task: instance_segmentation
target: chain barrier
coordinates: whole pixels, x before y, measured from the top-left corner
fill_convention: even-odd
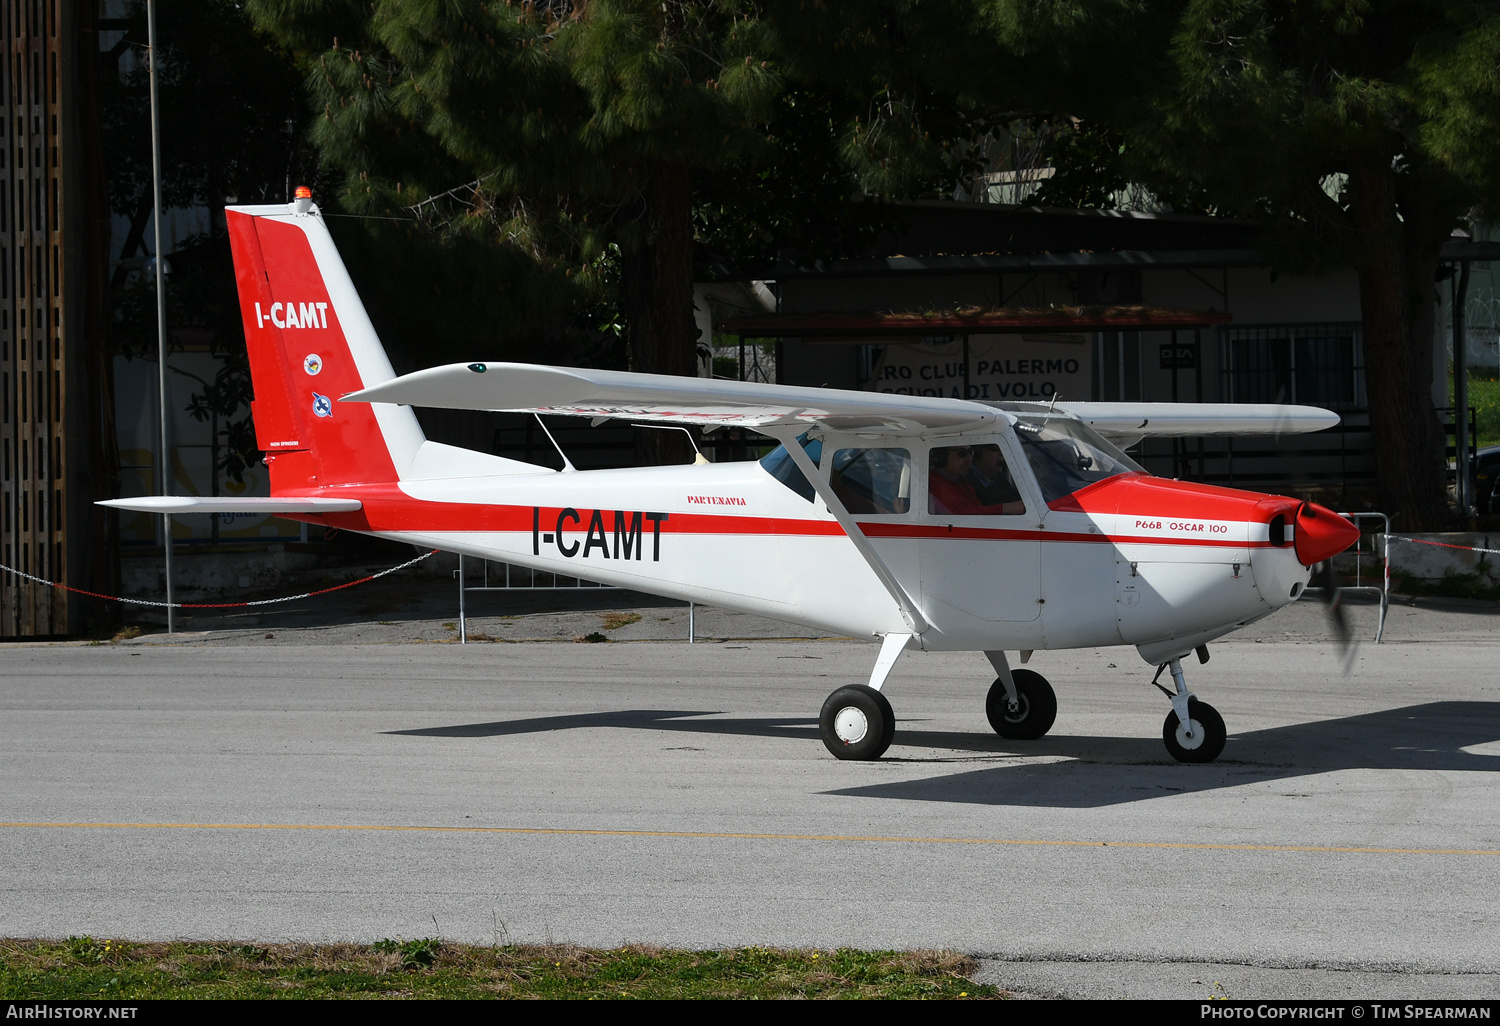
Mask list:
[[[191,609],[221,609],[255,607],[300,600],[346,589],[377,579],[410,567],[436,554],[442,550],[434,549],[401,564],[357,580],[325,588],[280,598],[224,603],[170,603],[106,595],[42,579],[2,564],[0,570],[39,584],[77,594],[119,603],[158,608]]]

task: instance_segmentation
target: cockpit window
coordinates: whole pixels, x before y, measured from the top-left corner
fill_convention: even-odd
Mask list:
[[[901,514],[909,511],[911,494],[911,459],[909,450],[902,448],[848,448],[837,450],[833,456],[829,475],[831,487],[848,512],[855,514]]]
[[[815,493],[813,487],[791,457],[784,446],[779,446],[759,461],[762,467],[766,469],[774,478],[809,502],[813,501]],[[815,466],[821,460],[822,440],[809,440],[805,433],[796,440],[804,449]]]
[[[929,450],[928,513],[932,515],[992,516],[1021,514],[1025,512],[1024,502],[1006,463],[1000,446],[992,441],[974,444],[936,447]]]
[[[1015,430],[1044,498],[1049,504],[1096,482],[1124,473],[1146,473],[1143,469],[1117,448],[1081,421],[1060,417],[1021,417],[1016,423]]]

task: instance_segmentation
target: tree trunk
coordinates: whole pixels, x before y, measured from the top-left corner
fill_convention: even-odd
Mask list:
[[[647,164],[644,191],[644,245],[627,258],[622,282],[629,330],[630,370],[647,373],[696,376],[696,327],[693,316],[693,229],[691,217],[691,165],[686,161],[657,160]],[[679,431],[641,430],[637,432],[636,455],[643,466],[691,463],[695,453],[690,440]]]
[[[88,433],[86,447],[73,442],[69,449],[87,453],[87,471],[72,478],[70,488],[87,479],[91,493],[70,499],[88,512],[74,518],[68,544],[87,569],[87,577],[74,583],[99,594],[119,595],[121,575],[118,535],[119,513],[96,505],[96,499],[111,499],[121,495],[109,313],[110,212],[103,149],[96,12],[93,5],[83,4],[77,8],[79,31],[76,41],[78,115],[76,136],[81,153],[78,209],[81,223],[82,299],[75,308],[81,315],[75,328],[83,342],[73,350],[81,360],[67,373],[85,385],[69,389],[87,403],[87,412],[78,419]],[[121,620],[119,604],[73,595],[69,602],[80,602],[78,615],[69,617],[76,629],[96,634],[114,629]],[[138,244],[146,219],[137,215],[131,226]]]
[[[1413,187],[1409,198],[1398,195],[1399,183],[1390,152],[1378,151],[1363,154],[1351,164],[1349,174],[1350,217],[1361,238],[1364,258],[1358,266],[1368,407],[1376,460],[1380,510],[1391,515],[1396,529],[1408,531],[1442,530],[1451,518],[1447,501],[1443,432],[1432,397],[1436,291],[1435,279],[1441,244],[1450,232],[1440,201]]]

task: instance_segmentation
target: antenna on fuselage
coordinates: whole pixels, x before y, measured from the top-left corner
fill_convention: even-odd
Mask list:
[[[1047,414],[1043,421],[1044,428],[1054,414],[1055,416],[1055,405],[1060,396],[1058,392],[1054,391],[1048,406]]]
[[[576,472],[577,468],[573,465],[542,419],[540,414],[534,414],[538,422],[542,429],[554,446],[562,460],[564,464],[561,472]]]

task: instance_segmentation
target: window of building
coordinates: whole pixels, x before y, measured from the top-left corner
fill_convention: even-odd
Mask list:
[[[1356,322],[1295,325],[1239,326],[1221,329],[1221,370],[1226,401],[1242,403],[1294,403],[1336,409],[1361,408],[1365,405],[1364,372],[1360,327]]]

